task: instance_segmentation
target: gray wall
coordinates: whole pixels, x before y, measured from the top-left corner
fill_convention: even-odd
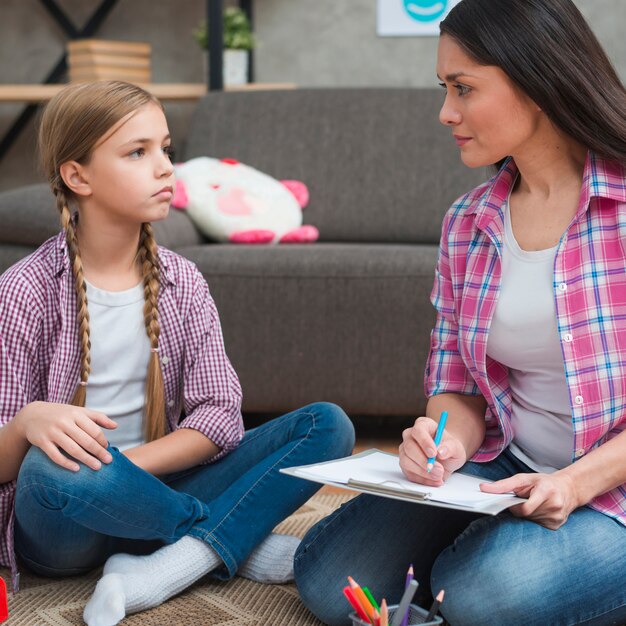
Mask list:
[[[290,81],[309,86],[436,86],[435,72],[437,37],[377,37],[376,32],[376,0],[261,0],[256,3],[257,8],[256,27],[259,42],[256,57],[258,61],[258,81]],[[626,81],[626,0],[573,0],[585,16],[619,72],[622,80]]]
[[[436,38],[379,38],[376,34],[376,0],[257,0],[254,5],[258,46],[255,53],[256,79],[265,82],[294,82],[301,86],[431,86],[435,84]],[[206,0],[121,0],[95,36],[102,38],[148,41],[152,44],[153,80],[157,82],[200,82],[203,78],[201,54],[191,36],[191,31],[204,14]],[[0,0],[0,83],[30,83],[42,81],[64,49],[65,36],[37,0]],[[603,44],[622,78],[626,81],[626,0],[575,0]],[[0,190],[42,180],[36,166],[34,123],[31,122],[0,164]],[[182,147],[193,107],[192,103],[165,103],[175,146]],[[83,24],[101,0],[57,0],[59,4],[78,26]],[[0,103],[0,137],[4,133],[22,109],[21,105]]]

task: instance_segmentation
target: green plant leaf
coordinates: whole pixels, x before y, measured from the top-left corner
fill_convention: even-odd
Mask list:
[[[249,22],[245,13],[241,8],[235,7],[227,7],[223,13],[223,48],[230,49],[251,50],[254,46],[254,37],[251,31]],[[207,25],[206,21],[202,21],[197,28],[192,31],[194,38],[200,47],[207,50],[209,43]]]

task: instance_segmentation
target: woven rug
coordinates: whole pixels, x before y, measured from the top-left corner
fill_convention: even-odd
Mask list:
[[[215,581],[209,578],[200,581],[175,598],[154,609],[130,616],[121,622],[124,626],[316,626],[323,625],[300,603],[295,585],[264,585],[237,577],[227,582]],[[9,597],[9,619],[2,626],[83,626],[82,611],[101,573],[97,570],[86,576],[61,579],[50,579],[38,577],[23,571],[21,575],[21,590],[17,595]],[[335,494],[319,493],[277,527],[276,532],[286,533],[302,537],[312,525],[352,497],[348,494]],[[0,575],[6,580],[10,579],[8,570],[0,568]]]

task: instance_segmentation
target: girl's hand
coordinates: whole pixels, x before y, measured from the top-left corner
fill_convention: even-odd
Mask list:
[[[112,458],[107,449],[107,439],[100,427],[115,429],[118,425],[103,413],[82,407],[44,402],[33,402],[22,408],[14,418],[17,423],[24,438],[31,444],[38,447],[54,462],[62,467],[76,472],[81,468],[78,464],[65,456],[62,451],[94,470],[101,469],[101,462],[110,463]]]
[[[510,508],[510,512],[517,517],[525,517],[551,530],[558,530],[567,520],[570,513],[580,505],[574,482],[566,473],[556,472],[552,474],[534,473],[522,473],[493,483],[481,484],[481,490],[487,493],[502,493],[513,492],[518,496],[528,498],[527,502]]]
[[[435,446],[434,439],[437,428],[437,422],[427,417],[419,417],[413,427],[405,430],[403,434],[403,443],[399,446],[400,467],[409,480],[425,485],[440,486],[455,471],[464,465],[467,459],[466,451],[462,443],[445,429],[438,450]],[[428,458],[435,456],[437,459],[431,472],[427,473]]]

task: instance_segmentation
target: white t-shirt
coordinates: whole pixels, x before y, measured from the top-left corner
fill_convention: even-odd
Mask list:
[[[519,247],[512,230],[508,201],[505,208],[505,231],[503,248],[501,289],[488,336],[487,354],[509,368],[509,380],[512,392],[512,423],[515,436],[510,447],[513,454],[537,472],[551,472],[571,464],[574,438],[570,403],[556,318],[553,289],[554,264],[557,246],[539,251],[524,251]]]
[[[150,344],[145,330],[143,314],[144,299],[142,283],[126,291],[112,292],[100,289],[87,282],[88,307],[90,319],[91,365],[92,369],[87,386],[86,406],[104,413],[118,423],[117,429],[103,431],[110,444],[122,450],[145,443],[143,428],[143,410],[145,399],[145,388],[150,351]]]

